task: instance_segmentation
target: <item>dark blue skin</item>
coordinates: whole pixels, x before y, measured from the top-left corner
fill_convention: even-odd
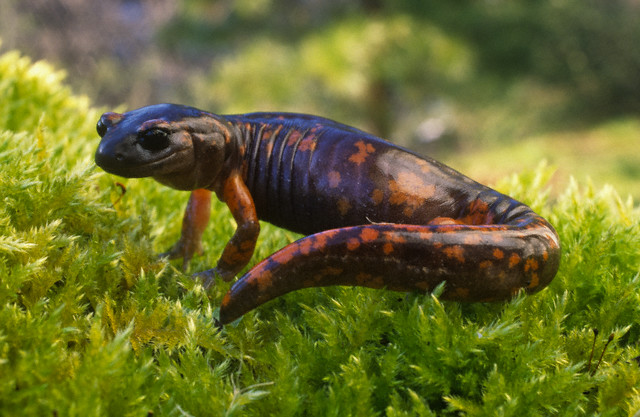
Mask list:
[[[238,226],[215,268],[199,274],[208,288],[217,275],[229,281],[249,263],[259,232],[258,218],[309,236],[293,243],[255,266],[235,283],[223,301],[220,314],[223,325],[271,299],[300,288],[331,285],[355,285],[404,291],[429,291],[443,281],[447,282],[441,298],[465,301],[506,300],[521,290],[533,293],[545,287],[555,275],[561,258],[558,237],[552,226],[525,205],[472,180],[446,166],[354,128],[317,116],[283,113],[261,113],[221,116],[183,106],[163,104],[138,109],[124,114],[105,113],[98,123],[98,132],[103,138],[96,153],[96,163],[108,172],[127,177],[151,177],[174,188],[193,191],[185,215],[181,240],[167,253],[171,257],[183,257],[186,264],[201,249],[200,238],[208,220],[210,190],[229,206]]]

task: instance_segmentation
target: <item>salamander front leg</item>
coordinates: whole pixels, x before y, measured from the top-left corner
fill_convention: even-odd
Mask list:
[[[260,229],[259,223],[253,200],[247,188],[239,174],[233,173],[225,182],[220,199],[227,204],[237,224],[237,228],[234,234],[225,247],[216,267],[199,273],[193,277],[202,279],[204,288],[211,287],[217,275],[225,281],[230,281],[247,265],[253,254]]]
[[[166,257],[169,259],[183,258],[182,270],[186,271],[194,254],[200,255],[203,253],[202,242],[202,235],[210,219],[211,197],[211,191],[204,189],[195,189],[191,194],[185,212],[183,219],[181,236],[178,242],[175,243],[169,251],[160,254],[160,257]]]

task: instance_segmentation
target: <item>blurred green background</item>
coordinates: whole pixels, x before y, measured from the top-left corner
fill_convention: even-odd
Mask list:
[[[183,0],[1,0],[0,35],[3,50],[17,49],[35,59],[45,59],[68,72],[68,81],[76,92],[88,95],[98,107],[124,110],[159,102],[180,102],[220,113],[272,110],[314,113],[353,125],[435,157],[481,181],[490,183],[510,173],[533,168],[544,160],[557,169],[552,182],[565,184],[571,175],[583,180],[589,176],[595,184],[612,183],[623,196],[640,200],[640,47],[640,0],[459,0],[446,2],[431,0]]]

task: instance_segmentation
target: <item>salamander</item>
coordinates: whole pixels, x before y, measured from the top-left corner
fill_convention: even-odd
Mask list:
[[[217,277],[229,282],[250,262],[260,230],[259,220],[306,235],[259,262],[234,283],[220,304],[220,323],[227,324],[268,301],[297,289],[335,285],[358,286],[408,292],[428,292],[445,281],[441,299],[474,302],[507,300],[519,292],[533,293],[547,286],[558,270],[561,252],[558,235],[550,223],[522,203],[477,182],[443,164],[355,128],[322,117],[290,113],[259,113],[218,115],[183,105],[157,104],[123,113],[105,112],[96,124],[101,140],[95,155],[96,164],[109,173],[131,178],[150,177],[175,189],[191,191],[179,240],[165,255],[171,258],[182,258],[185,270],[194,254],[202,253],[201,236],[209,220],[211,193],[226,204],[238,225],[215,267],[197,274],[207,289]]]

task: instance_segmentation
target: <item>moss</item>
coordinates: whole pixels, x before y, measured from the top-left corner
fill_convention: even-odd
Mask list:
[[[154,256],[178,238],[181,214],[188,195],[167,189],[148,180],[119,180],[96,170],[90,160],[97,141],[93,126],[100,111],[66,89],[59,73],[43,63],[35,64],[13,52],[0,56],[0,255],[0,415],[55,415],[397,415],[630,415],[640,406],[640,352],[640,215],[630,201],[623,201],[609,186],[599,190],[573,182],[550,204],[545,186],[552,171],[545,167],[503,181],[498,188],[529,203],[557,226],[564,250],[560,272],[549,288],[534,296],[520,296],[508,303],[468,305],[441,301],[436,296],[337,287],[303,290],[279,298],[220,331],[213,325],[220,301],[229,284],[220,283],[208,294],[174,265]],[[206,256],[194,260],[192,271],[212,265],[235,227],[226,208],[217,203],[206,236]],[[254,262],[295,238],[291,233],[264,224]],[[596,363],[610,334],[614,336],[597,369]],[[594,361],[589,365],[594,338],[596,328]]]

